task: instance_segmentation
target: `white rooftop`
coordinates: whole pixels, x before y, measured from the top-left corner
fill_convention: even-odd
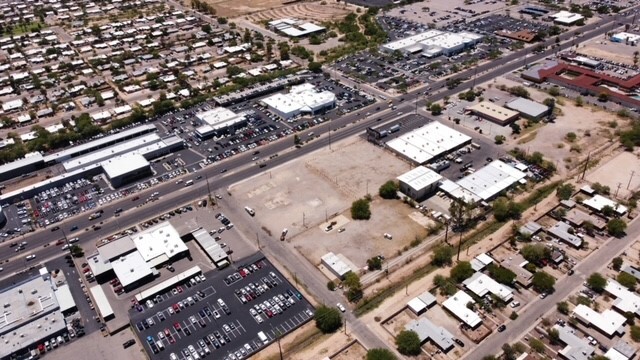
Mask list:
[[[430,306],[435,303],[436,299],[432,294],[427,291],[426,292],[417,297],[414,298],[407,303],[407,305],[411,310],[417,314]]]
[[[115,178],[146,167],[150,166],[149,162],[142,155],[136,154],[129,155],[119,156],[109,160],[104,161],[100,163],[106,175],[111,179]]]
[[[181,253],[188,250],[177,231],[169,222],[163,222],[142,231],[132,236],[134,242],[143,259],[154,266],[168,260]]]
[[[331,267],[331,269],[334,273],[339,275],[341,277],[350,271],[352,271],[347,264],[343,261],[336,255],[332,252],[330,252],[321,257],[322,262],[326,265]]]
[[[640,297],[635,293],[630,291],[625,287],[620,284],[616,281],[609,278],[605,290],[605,291],[615,297],[617,299],[613,302],[613,306],[622,312],[632,312],[636,314],[636,315],[640,315]]]
[[[429,340],[436,344],[441,350],[446,351],[454,346],[453,341],[454,337],[446,328],[433,324],[429,319],[423,318],[419,318],[421,319],[413,320],[404,326],[406,330],[411,330],[417,333],[421,343]]]
[[[624,325],[627,319],[619,313],[610,309],[606,310],[602,313],[599,313],[585,305],[580,304],[573,310],[573,315],[581,320],[588,325],[598,328],[601,331],[609,336],[613,336],[616,332],[622,334],[624,331]]]
[[[111,261],[111,264],[115,273],[123,287],[128,286],[152,274],[152,269],[142,256],[139,251],[135,251]]]
[[[583,201],[582,202],[583,204],[597,211],[601,211],[605,206],[609,206],[615,210],[618,214],[623,215],[628,211],[627,207],[600,195],[596,195],[591,198]]]
[[[454,183],[450,181],[444,181],[440,188],[452,196],[465,201],[482,199],[486,201],[492,198],[515,183],[525,178],[526,174],[499,160],[495,160],[484,167]]]
[[[463,291],[461,290],[443,302],[443,306],[453,314],[460,320],[470,327],[474,328],[479,325],[482,321],[478,313],[466,307],[469,302],[475,303],[472,297]]]
[[[466,279],[463,283],[467,289],[471,291],[481,298],[490,293],[496,296],[505,302],[509,302],[513,297],[513,290],[499,283],[487,275],[477,271],[471,278]]]
[[[312,112],[317,109],[333,104],[336,100],[335,94],[329,91],[317,91],[314,85],[309,83],[305,83],[300,85],[292,86],[288,94],[280,93],[261,99],[264,104],[283,114],[289,114],[293,116],[299,113],[305,113]]]
[[[440,181],[442,178],[442,176],[430,169],[423,166],[419,166],[401,175],[397,179],[401,182],[406,184],[415,190],[418,191]]]
[[[203,112],[197,113],[196,117],[203,121],[210,126],[215,129],[221,129],[226,127],[231,126],[240,122],[245,121],[245,114],[238,114],[228,109],[222,107],[218,107]]]
[[[54,293],[53,285],[48,278],[37,276],[2,290],[0,293],[0,301],[3,305],[2,316],[0,316],[0,336],[15,330],[35,319],[60,308],[56,297]]]
[[[416,163],[423,164],[431,160],[463,145],[471,141],[471,137],[463,134],[447,126],[435,121],[387,142],[386,145],[393,150]]]

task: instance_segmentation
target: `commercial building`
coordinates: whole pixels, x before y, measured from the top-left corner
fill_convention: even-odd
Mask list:
[[[153,297],[159,293],[164,292],[168,289],[173,287],[177,284],[184,282],[195,275],[202,273],[201,268],[197,265],[188,269],[183,272],[171,277],[166,280],[140,292],[135,295],[135,299],[140,303],[144,302],[144,301]]]
[[[464,32],[454,33],[431,29],[421,33],[405,38],[390,42],[381,46],[381,50],[388,53],[398,51],[405,53],[417,53],[422,52],[422,56],[433,57],[443,55],[451,55],[472,47],[482,40],[483,36],[479,34],[468,32]]]
[[[347,265],[346,261],[344,261],[338,256],[332,252],[330,252],[321,257],[321,263],[334,275],[339,279],[342,280],[346,274],[353,270]]]
[[[475,115],[498,124],[502,126],[507,125],[519,118],[519,113],[496,104],[488,101],[483,101],[466,109],[466,110],[471,112]]]
[[[550,234],[562,241],[576,248],[580,248],[583,242],[581,238],[573,234],[574,233],[572,226],[562,221],[558,221],[555,225],[545,230]]]
[[[182,257],[188,254],[188,249],[182,240],[177,231],[169,222],[163,222],[130,236],[125,236],[98,247],[98,253],[87,258],[87,263],[98,282],[102,283],[117,277],[122,285],[125,291],[130,291],[149,281],[159,273],[155,270],[165,263]]]
[[[628,209],[627,207],[616,202],[610,199],[600,195],[595,195],[589,199],[583,200],[582,203],[589,208],[600,213],[604,207],[609,207],[613,209],[617,214],[621,216],[627,213]]]
[[[495,160],[473,173],[464,177],[455,183],[449,180],[444,180],[439,188],[455,199],[469,203],[473,203],[481,201],[487,201],[492,199],[515,184],[524,181],[526,174],[499,160]]]
[[[441,350],[446,353],[447,352],[454,347],[454,336],[445,328],[434,324],[429,320],[425,318],[420,318],[410,322],[405,326],[405,330],[416,332],[420,340],[421,345],[427,341],[431,341]]]
[[[513,298],[513,290],[499,283],[487,275],[477,271],[473,276],[465,280],[463,283],[468,290],[480,297],[483,297],[489,294],[494,295],[501,300],[506,303],[510,302]]]
[[[506,108],[516,111],[523,117],[527,119],[535,120],[539,120],[548,115],[550,109],[546,106],[537,102],[528,99],[522,98],[517,98],[505,104]]]
[[[419,166],[398,177],[400,191],[404,194],[416,201],[422,201],[437,190],[442,176],[434,171],[423,166]]]
[[[609,278],[607,284],[604,291],[617,299],[613,303],[613,307],[619,311],[623,314],[629,312],[636,314],[636,316],[640,316],[640,297],[635,293],[630,291],[625,287],[620,284],[616,281]]]
[[[312,83],[305,83],[300,85],[292,86],[288,94],[280,93],[265,98],[259,101],[273,113],[284,119],[289,119],[299,115],[307,114],[314,115],[323,113],[336,107],[336,98],[335,94],[329,91],[317,91]]]
[[[219,268],[225,267],[229,265],[229,258],[227,253],[215,239],[204,229],[200,229],[193,232],[192,233],[196,241],[203,250],[214,264]]]
[[[549,18],[554,21],[554,23],[567,26],[573,25],[582,20],[584,20],[584,16],[564,10],[557,13],[549,15]]]
[[[107,178],[113,187],[117,188],[138,179],[151,175],[151,170],[150,163],[141,155],[127,155],[121,156],[101,162],[101,166]]]
[[[290,19],[282,19],[274,20],[269,22],[269,28],[275,31],[281,32],[287,36],[292,37],[300,37],[307,36],[311,34],[323,32],[327,28],[308,22],[303,22],[296,19]]]
[[[397,138],[387,142],[386,146],[397,154],[414,163],[421,165],[442,157],[450,153],[471,143],[472,138],[455,130],[436,121],[402,135]]]
[[[436,297],[427,291],[422,294],[414,298],[407,303],[408,308],[413,311],[417,315],[419,315],[426,310],[436,303]]]
[[[559,335],[559,340],[566,346],[558,352],[562,356],[566,359],[571,360],[589,360],[593,354],[595,349],[584,339],[579,337],[575,334],[575,329],[565,326],[554,325],[553,328],[557,330]]]
[[[606,310],[601,313],[599,313],[585,305],[580,304],[573,310],[573,316],[583,323],[587,326],[593,327],[609,337],[616,335],[623,335],[625,331],[624,329],[624,325],[627,321],[625,317],[619,313],[611,310]]]
[[[475,328],[480,325],[482,321],[479,314],[467,307],[467,303],[475,303],[472,297],[463,291],[461,290],[443,302],[443,307],[449,311],[458,319],[471,328]]]
[[[237,114],[234,112],[225,108],[218,107],[203,112],[197,113],[195,116],[206,124],[197,128],[196,129],[196,135],[202,139],[210,138],[214,136],[220,136],[236,129],[246,126],[247,120],[244,114]]]
[[[5,359],[9,358],[13,355],[18,355],[26,353],[33,349],[39,344],[61,335],[68,329],[59,304],[58,297],[59,293],[46,268],[42,268],[39,275],[22,281],[0,290],[0,301],[3,305],[3,312],[0,318],[0,337],[2,341],[0,348],[0,358]]]
[[[614,34],[609,39],[613,42],[625,43],[633,45],[637,45],[638,41],[639,39],[640,41],[640,35],[626,32],[622,32]]]
[[[44,157],[38,152],[33,152],[25,155],[25,157],[5,164],[0,166],[0,181],[8,180],[19,176],[24,175],[37,170],[43,168],[45,164]]]
[[[114,318],[114,312],[101,286],[100,285],[96,285],[89,288],[91,295],[96,305],[98,312],[104,321],[110,320]]]

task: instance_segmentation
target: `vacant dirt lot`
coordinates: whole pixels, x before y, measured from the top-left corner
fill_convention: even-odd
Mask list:
[[[265,20],[272,20],[284,18],[293,18],[303,20],[308,20],[317,22],[328,21],[334,21],[339,20],[351,12],[355,12],[357,6],[349,4],[340,4],[342,5],[333,4],[321,5],[320,2],[307,2],[277,7],[268,7],[252,13],[245,18],[255,23],[258,23]]]
[[[322,150],[244,182],[234,185],[230,190],[238,202],[254,208],[263,227],[277,237],[284,228],[288,229],[287,241],[292,242],[313,263],[319,263],[322,255],[329,251],[343,254],[358,267],[364,266],[368,257],[380,254],[390,256],[419,236],[426,236],[426,227],[431,223],[413,220],[415,210],[399,201],[383,200],[374,196],[371,206],[372,218],[368,221],[353,221],[350,217],[350,204],[368,193],[375,195],[382,184],[409,170],[409,165],[396,158],[391,154],[360,139],[348,139],[333,146],[334,151]],[[325,232],[327,221],[338,221],[333,230]],[[388,240],[382,236],[386,232],[392,234],[394,239]],[[340,227],[345,228],[344,232],[337,232]]]
[[[588,181],[592,183],[598,182],[604,185],[609,186],[613,194],[617,193],[619,198],[625,198],[640,187],[640,159],[636,153],[622,152],[602,165],[597,168],[586,176]]]

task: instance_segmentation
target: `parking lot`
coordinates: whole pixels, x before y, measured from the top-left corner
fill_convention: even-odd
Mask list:
[[[236,263],[245,264],[218,272],[213,272],[194,277],[145,303],[141,312],[133,308],[130,313],[131,324],[151,359],[197,359],[213,354],[212,358],[233,360],[245,358],[312,319],[314,309],[302,296],[261,253]]]

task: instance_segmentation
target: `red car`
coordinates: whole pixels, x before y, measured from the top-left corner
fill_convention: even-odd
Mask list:
[[[86,273],[90,271],[90,268],[88,267],[83,269],[83,273]]]
[[[136,196],[132,198],[132,201],[135,201],[140,199],[140,197],[138,196]]]
[[[171,344],[175,343],[175,340],[168,328],[164,330],[165,336],[169,341]]]
[[[180,308],[178,304],[174,304],[173,307],[174,311],[177,313],[181,312],[180,311]]]
[[[177,322],[175,322],[173,326],[175,327],[173,328],[177,331],[180,331],[181,329],[181,327],[179,323]]]

